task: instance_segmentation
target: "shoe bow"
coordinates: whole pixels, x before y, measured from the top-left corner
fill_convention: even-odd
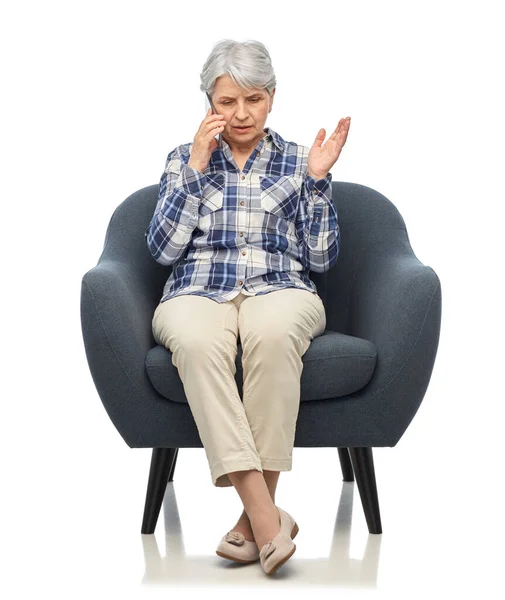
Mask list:
[[[233,531],[229,531],[226,535],[226,541],[230,543],[235,545],[240,546],[244,544],[245,539],[244,535],[239,532]]]
[[[268,541],[263,547],[260,554],[263,560],[267,558],[273,553],[276,547],[275,548],[275,543],[271,541]]]

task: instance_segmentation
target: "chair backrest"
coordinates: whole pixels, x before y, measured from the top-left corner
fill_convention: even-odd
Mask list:
[[[360,184],[332,181],[332,198],[336,207],[340,232],[340,249],[336,264],[328,271],[324,273],[310,272],[310,277],[317,287],[318,293],[325,305],[327,320],[326,329],[349,334],[348,319],[351,309],[351,302],[356,273],[365,260],[373,245],[386,240],[394,244],[396,240],[401,239],[401,244],[405,246],[405,238],[409,244],[404,220],[395,205],[382,194],[371,188]]]
[[[374,244],[383,240],[408,237],[404,220],[396,207],[384,196],[373,189],[363,185],[345,182],[332,182],[332,195],[337,211],[341,240],[340,252],[336,264],[326,273],[309,272],[326,307],[327,329],[346,333],[346,325],[355,274],[365,253]],[[153,306],[148,309],[154,312],[157,299],[161,298],[163,287],[173,268],[162,266],[153,259],[147,247],[144,234],[153,216],[158,196],[158,183],[138,190],[128,197],[116,208],[109,222],[102,254],[99,261],[111,259],[127,262],[142,274],[142,279],[147,278],[152,289]]]

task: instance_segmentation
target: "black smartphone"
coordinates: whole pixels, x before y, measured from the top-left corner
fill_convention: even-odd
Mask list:
[[[208,107],[206,104],[206,112],[208,111],[209,106],[210,106],[214,114],[218,114],[211,100],[210,96],[207,91],[206,93],[205,91],[208,102]],[[222,148],[222,133],[217,134],[218,147]]]

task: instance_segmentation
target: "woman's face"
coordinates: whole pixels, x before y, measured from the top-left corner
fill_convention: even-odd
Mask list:
[[[223,115],[226,122],[225,128],[221,134],[232,150],[247,152],[250,148],[254,148],[258,142],[265,134],[263,130],[268,114],[271,110],[275,93],[275,88],[269,96],[267,89],[245,89],[235,85],[232,79],[227,74],[217,78],[212,100],[216,112]],[[249,126],[249,128],[241,132],[234,128],[238,126]]]

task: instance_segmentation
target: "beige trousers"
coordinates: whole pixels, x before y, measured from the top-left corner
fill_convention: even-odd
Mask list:
[[[181,295],[159,304],[154,313],[152,327],[155,340],[173,353],[172,362],[177,369],[208,460],[212,482],[218,488],[232,485],[227,473],[246,470],[290,471],[292,467],[292,453],[300,400],[300,382],[303,366],[301,358],[314,338],[322,334],[327,326],[323,302],[318,295],[299,288],[287,288],[255,296],[240,294],[230,301],[223,303],[199,295]],[[242,344],[243,396],[241,400],[235,379],[238,340]]]

